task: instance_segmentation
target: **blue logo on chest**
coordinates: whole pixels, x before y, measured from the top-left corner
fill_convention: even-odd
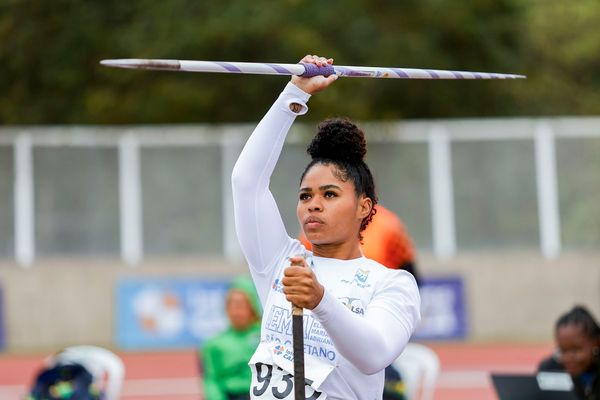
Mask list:
[[[371,284],[367,283],[366,283],[368,279],[370,270],[358,268],[355,273],[352,280],[351,281],[342,279],[341,282],[347,284],[357,284],[355,285],[361,288],[366,288],[371,287]]]

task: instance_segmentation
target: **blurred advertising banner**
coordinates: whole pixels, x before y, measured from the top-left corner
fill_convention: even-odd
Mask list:
[[[230,281],[226,279],[132,279],[123,279],[118,283],[116,307],[116,339],[118,346],[124,349],[151,349],[196,347],[208,338],[224,330],[228,325],[224,308],[226,292]],[[420,288],[422,320],[413,338],[417,340],[430,340],[463,339],[467,334],[467,322],[462,278],[457,277],[424,279]],[[3,343],[2,311],[0,307],[0,349]]]
[[[462,278],[458,277],[448,277],[446,278],[434,278],[424,279],[420,287],[421,301],[421,312],[422,320],[413,337],[418,340],[430,340],[463,339],[467,337],[467,320]]]
[[[195,347],[208,338],[224,330],[229,325],[224,310],[226,293],[230,281],[226,279],[219,280],[205,279],[126,279],[120,281],[117,288],[116,315],[117,315],[116,332],[117,343],[121,348],[131,349],[170,348]]]

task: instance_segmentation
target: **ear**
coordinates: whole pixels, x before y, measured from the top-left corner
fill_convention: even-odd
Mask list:
[[[367,217],[369,216],[373,207],[373,203],[372,199],[362,194],[359,199],[357,213],[358,211],[358,219],[362,220]]]

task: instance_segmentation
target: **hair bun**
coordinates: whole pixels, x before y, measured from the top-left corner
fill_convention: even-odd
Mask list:
[[[314,159],[326,159],[354,163],[362,162],[367,152],[366,142],[363,131],[359,127],[349,120],[344,118],[334,118],[325,120],[318,125],[316,134],[307,149],[308,154]]]

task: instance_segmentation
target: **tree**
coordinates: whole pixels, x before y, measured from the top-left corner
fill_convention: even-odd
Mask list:
[[[299,0],[265,1],[232,0],[227,2],[173,0],[168,2],[128,1],[56,0],[48,3],[29,0],[7,0],[0,8],[0,90],[0,122],[14,124],[81,124],[176,123],[257,121],[288,78],[267,76],[244,76],[113,70],[99,66],[100,59],[129,57],[286,62],[295,62],[308,52],[333,56],[338,64],[418,67],[523,73],[529,73],[528,81],[388,81],[345,79],[336,83],[336,88],[315,97],[309,119],[319,119],[326,115],[345,114],[360,120],[585,113],[597,109],[598,90],[585,90],[597,86],[595,51],[599,39],[593,24],[600,7],[591,1],[575,2],[550,1],[482,0],[459,3],[441,0],[332,0],[317,4]],[[565,12],[568,22],[560,21]]]

